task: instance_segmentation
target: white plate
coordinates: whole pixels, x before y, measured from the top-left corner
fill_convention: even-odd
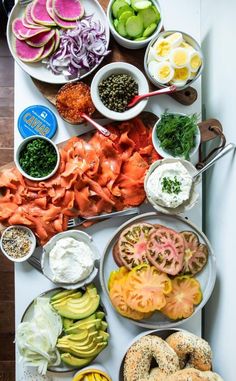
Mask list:
[[[64,75],[56,75],[46,68],[46,66],[40,62],[30,63],[26,63],[20,60],[15,53],[13,46],[13,42],[15,38],[12,29],[12,23],[15,18],[21,17],[24,13],[25,7],[20,6],[18,1],[13,8],[11,12],[8,20],[7,31],[7,39],[9,48],[13,57],[20,67],[28,74],[32,77],[38,80],[49,83],[56,84],[63,84],[75,81],[79,79],[76,79],[69,81],[65,79]],[[105,27],[106,38],[108,47],[109,43],[110,35],[109,25],[108,24],[106,15],[101,6],[97,0],[81,0],[85,7],[85,11],[86,15],[94,14],[94,20],[100,21]],[[102,61],[104,57],[102,57],[99,63],[91,70],[85,74],[81,75],[80,79],[84,78],[90,74],[99,66]]]
[[[153,224],[161,224],[171,228],[179,232],[186,230],[195,232],[198,236],[201,243],[207,245],[209,253],[208,262],[202,271],[195,276],[200,283],[203,296],[201,303],[196,307],[193,314],[188,318],[174,321],[166,317],[160,312],[155,312],[151,318],[138,321],[135,321],[129,318],[128,320],[139,326],[152,329],[171,328],[179,325],[191,318],[194,314],[202,309],[210,297],[214,287],[216,276],[216,260],[209,242],[207,238],[194,224],[180,216],[168,215],[160,213],[146,213],[131,219],[122,225],[120,227],[111,238],[105,248],[103,256],[100,265],[100,280],[102,287],[108,298],[109,298],[108,288],[107,288],[110,272],[118,268],[113,258],[112,249],[122,230],[135,223],[145,222]]]

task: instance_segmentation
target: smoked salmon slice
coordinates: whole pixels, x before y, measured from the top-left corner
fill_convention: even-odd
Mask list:
[[[140,205],[146,197],[143,184],[145,174],[152,162],[160,158],[153,148],[151,136],[151,129],[143,123],[141,119],[137,118],[121,123],[108,124],[106,128],[112,133],[109,139],[96,131],[87,142],[82,138],[74,137],[69,140],[60,151],[61,160],[59,168],[56,174],[48,180],[39,182],[26,179],[14,168],[5,169],[0,175],[0,191],[2,196],[0,200],[0,221],[5,225],[22,224],[30,227],[38,237],[41,244],[45,243],[54,235],[67,229],[68,218],[75,216],[90,216],[122,209],[132,206]],[[83,226],[90,226],[92,222],[86,222]]]

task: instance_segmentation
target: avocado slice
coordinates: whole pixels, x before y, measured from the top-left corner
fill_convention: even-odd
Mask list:
[[[67,300],[78,299],[82,297],[82,292],[78,292],[74,293],[70,295],[64,296],[63,298],[52,301],[51,300],[51,304],[54,308],[54,306],[62,303],[65,303]]]
[[[73,356],[69,353],[65,353],[61,354],[61,360],[66,364],[70,366],[79,368],[83,367],[87,365],[91,362],[92,362],[93,358],[94,357],[82,358],[78,358]]]
[[[108,323],[104,321],[102,321],[100,327],[101,330],[106,331],[108,326]]]
[[[70,295],[74,293],[74,290],[65,290],[61,292],[58,292],[51,297],[51,301],[58,301],[60,299],[64,298],[66,296]]]
[[[108,340],[110,336],[108,333],[101,330],[98,331],[98,336],[102,336],[103,337],[103,341],[108,341]]]
[[[97,311],[96,314],[96,318],[101,319],[101,320],[105,317],[105,313],[102,311]]]
[[[65,330],[74,324],[74,320],[65,318],[63,318],[63,326]]]
[[[91,298],[88,293],[85,293],[81,298],[73,301],[69,299],[64,302],[57,304],[53,306],[56,311],[62,316],[70,319],[74,319],[74,320],[86,318],[88,317],[96,311],[98,307],[100,302],[100,298],[99,295],[95,295],[97,296]]]
[[[58,340],[57,346],[60,350],[64,351],[68,351],[70,352],[71,350],[83,353],[83,352],[87,352],[86,353],[92,350],[96,347],[97,343],[97,342],[94,337],[91,340],[83,343],[81,343],[77,341],[72,341],[68,340],[64,342],[59,342]]]
[[[88,329],[94,327],[97,329],[99,329],[101,325],[101,319],[94,319],[89,321],[83,322],[83,320],[80,321],[75,323],[71,327],[67,329],[66,333],[71,334],[69,333],[74,333],[76,332],[72,332],[76,329],[85,330],[83,329]]]
[[[83,358],[94,357],[98,355],[107,345],[107,342],[100,342],[102,343],[97,343],[93,348],[93,349],[88,350],[84,349],[84,350],[79,349],[79,350],[72,348],[67,349],[67,351],[73,355]]]

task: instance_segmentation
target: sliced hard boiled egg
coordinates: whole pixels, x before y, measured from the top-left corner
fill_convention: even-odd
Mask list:
[[[156,60],[156,52],[154,48],[152,47],[150,47],[148,55],[147,62],[148,63],[154,60]]]
[[[195,49],[188,43],[184,41],[180,44],[180,47],[187,49],[190,51],[195,51]]]
[[[189,65],[191,72],[197,72],[201,66],[202,64],[202,59],[200,53],[196,51],[194,51],[190,53],[190,60]]]
[[[190,75],[189,80],[191,80],[195,78],[197,73],[195,72],[190,72]]]
[[[159,61],[167,60],[171,51],[171,46],[170,42],[166,41],[167,40],[162,38],[157,40],[153,47],[155,51],[155,59]]]
[[[185,67],[189,64],[190,60],[189,52],[187,49],[179,47],[172,50],[170,54],[170,61],[173,67],[176,68],[181,68]]]
[[[151,61],[149,64],[148,68],[151,76],[160,83],[163,84],[165,84],[171,81],[174,76],[174,70],[168,61],[162,62]]]
[[[168,41],[171,45],[172,48],[175,48],[180,46],[180,45],[183,41],[183,37],[181,33],[180,32],[176,32],[172,34],[167,37],[166,36],[166,41]]]
[[[189,67],[185,67],[181,68],[178,68],[174,70],[174,75],[171,82],[177,86],[184,86],[190,78],[190,71]]]

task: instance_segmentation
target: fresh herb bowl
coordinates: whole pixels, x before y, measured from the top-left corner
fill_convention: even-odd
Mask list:
[[[91,94],[92,100],[97,110],[108,119],[119,121],[123,121],[131,119],[137,116],[143,111],[146,106],[148,102],[148,98],[142,100],[138,104],[131,108],[123,112],[119,112],[113,111],[106,107],[100,98],[98,86],[99,86],[100,82],[107,78],[113,74],[126,74],[131,76],[137,82],[138,86],[138,94],[143,94],[149,92],[149,86],[146,78],[142,72],[138,68],[133,65],[123,62],[116,62],[107,65],[103,67],[97,72],[92,81],[91,86]]]
[[[13,262],[18,263],[27,261],[30,258],[34,251],[36,246],[36,238],[34,234],[31,229],[22,225],[11,225],[3,231],[2,236],[1,234],[0,247],[2,252],[5,256],[8,259]],[[4,246],[3,243],[4,237],[8,231],[9,232],[12,228],[13,230],[15,228],[27,232],[28,234],[31,245],[28,254],[25,255],[19,258],[15,258],[7,253],[3,246]]]
[[[191,79],[190,78],[184,86],[178,86],[178,90],[183,90],[187,88],[193,84],[201,75],[204,67],[204,59],[202,51],[200,46],[196,40],[191,36],[184,32],[176,30],[167,30],[169,31],[164,31],[160,33],[151,40],[146,50],[144,58],[144,64],[145,72],[150,81],[157,87],[160,88],[164,88],[169,86],[170,84],[169,83],[165,84],[163,84],[157,81],[150,73],[148,69],[148,61],[150,50],[150,49],[156,42],[159,38],[165,38],[172,34],[177,33],[181,33],[185,42],[186,42],[190,45],[200,54],[202,61],[201,67],[198,70],[195,77]]]
[[[40,181],[45,180],[53,176],[56,172],[59,166],[60,162],[60,154],[58,149],[56,145],[49,139],[43,136],[37,136],[35,135],[24,139],[18,147],[15,154],[14,158],[15,164],[20,173],[25,177],[30,180],[36,181]],[[47,142],[54,148],[56,156],[56,162],[54,168],[47,175],[39,177],[34,177],[27,173],[22,167],[20,163],[20,156],[22,152],[27,145],[29,143],[34,141],[35,140],[39,140],[43,140]]]
[[[152,142],[155,149],[158,153],[160,155],[164,158],[177,158],[184,159],[184,157],[182,156],[175,156],[173,155],[169,152],[161,147],[160,142],[160,141],[157,136],[157,129],[159,125],[161,122],[161,116],[160,118],[157,122],[153,128],[152,133]],[[200,130],[197,124],[196,123],[196,127],[195,144],[194,146],[189,153],[190,159],[198,152],[201,141],[201,135]],[[188,116],[187,114],[179,113],[168,113],[168,115],[173,115]]]
[[[160,5],[158,0],[151,0],[151,1],[156,8],[157,8],[159,12],[161,17],[157,26],[156,30],[148,37],[144,40],[140,41],[131,40],[127,38],[121,36],[116,30],[113,23],[112,6],[115,0],[110,0],[107,9],[107,18],[111,33],[118,44],[126,48],[134,50],[143,48],[147,46],[151,40],[157,36],[160,32],[162,29],[163,24],[162,19],[162,13]]]

